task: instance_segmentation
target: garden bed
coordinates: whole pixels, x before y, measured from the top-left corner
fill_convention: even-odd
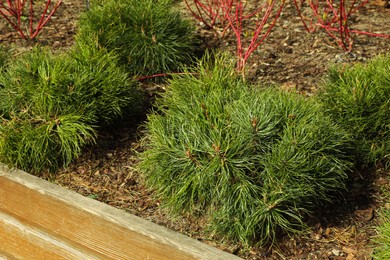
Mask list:
[[[146,189],[142,175],[134,169],[140,151],[139,138],[142,134],[142,128],[138,129],[134,122],[125,119],[105,131],[100,132],[97,145],[87,147],[82,155],[67,168],[54,175],[43,172],[40,176],[89,197],[93,198],[170,228],[227,251],[249,259],[310,258],[310,257],[339,259],[368,258],[373,250],[369,240],[374,233],[372,227],[376,219],[376,209],[383,204],[381,197],[381,187],[388,186],[387,175],[380,166],[370,172],[357,172],[349,184],[352,191],[346,199],[348,203],[337,201],[326,209],[313,215],[310,221],[311,233],[303,237],[283,238],[278,246],[271,249],[254,247],[248,250],[238,244],[230,244],[206,233],[204,229],[204,220],[187,217],[172,220],[160,206],[160,201],[154,198],[152,191]],[[259,82],[276,83],[285,89],[301,92],[310,95],[320,87],[328,66],[333,64],[363,61],[382,53],[388,53],[390,49],[389,39],[385,39],[363,36],[356,36],[354,56],[346,56],[324,33],[314,34],[307,34],[296,16],[292,3],[288,3],[278,23],[273,32],[252,56],[249,62],[247,73],[250,82]],[[82,1],[70,1],[64,3],[53,20],[42,33],[36,42],[57,49],[67,48],[72,45],[76,22],[79,13],[85,9]],[[357,22],[360,29],[390,33],[390,9],[370,5],[362,10]],[[211,31],[198,25],[198,31],[202,37],[205,46],[217,46],[225,50],[234,51],[234,38],[228,37],[221,41],[217,40]],[[0,24],[0,40],[4,43],[24,47],[32,46],[18,39],[17,35],[6,29],[5,24]],[[152,96],[164,89],[164,85],[144,84],[144,89]]]
[[[145,220],[91,199],[86,198],[78,194],[18,170],[11,170],[4,165],[0,165],[0,238],[2,242],[0,246],[0,257],[23,259],[150,259],[239,259],[235,256],[229,254]]]

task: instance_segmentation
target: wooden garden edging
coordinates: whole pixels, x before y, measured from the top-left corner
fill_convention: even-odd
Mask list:
[[[176,259],[238,259],[238,257],[212,247],[183,235],[100,202],[88,198],[19,170],[12,170],[0,163],[0,259],[83,259]]]

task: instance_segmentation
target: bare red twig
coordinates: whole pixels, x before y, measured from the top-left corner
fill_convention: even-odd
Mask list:
[[[244,71],[247,61],[253,52],[261,45],[271,32],[282,12],[285,2],[284,0],[264,0],[261,6],[251,13],[245,16],[246,11],[245,9],[246,5],[241,0],[229,0],[227,1],[219,0],[225,18],[228,22],[229,28],[231,28],[235,34],[236,40],[237,70],[240,71],[244,76],[246,71]],[[245,35],[249,35],[247,30],[244,34],[244,28],[246,20],[255,16],[255,25],[253,30],[249,34],[251,38],[249,42],[244,39]]]
[[[222,38],[229,27],[234,34],[236,39],[237,70],[244,75],[244,71],[247,61],[251,55],[263,42],[271,32],[281,14],[283,8],[286,0],[258,0],[259,7],[254,10],[247,10],[246,1],[240,0],[211,0],[205,1],[197,0],[193,0],[191,6],[188,0],[185,0],[188,8],[195,18],[203,23],[210,28],[214,28],[218,21],[224,31],[221,35]],[[248,23],[250,28],[254,26],[252,31],[247,30]]]
[[[0,14],[19,34],[23,39],[34,39],[49,21],[53,15],[57,10],[63,0],[58,0],[55,4],[50,0],[46,1],[41,15],[37,19],[35,16],[35,7],[34,0],[29,0],[27,8],[27,0],[5,0],[7,1],[0,0]],[[27,26],[27,30],[23,27]]]
[[[353,48],[353,39],[350,33],[357,34],[361,34],[369,36],[377,37],[390,38],[390,35],[374,33],[350,29],[350,22],[352,15],[356,14],[358,10],[368,3],[369,0],[324,0],[294,0],[295,6],[306,30],[309,32],[314,32],[318,28],[324,29],[331,38],[333,38],[342,49],[347,52],[351,52]],[[305,13],[305,9],[307,9]]]
[[[219,0],[203,0],[205,1],[198,0],[188,1],[190,0],[185,0],[185,3],[187,7],[195,18],[201,22],[209,28],[214,28],[215,24],[219,21],[223,22],[224,20],[221,16],[221,7],[219,4]],[[190,3],[188,2],[192,2],[192,6]]]

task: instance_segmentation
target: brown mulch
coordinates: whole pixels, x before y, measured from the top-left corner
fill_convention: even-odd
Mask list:
[[[231,244],[207,233],[204,228],[206,224],[203,219],[196,219],[186,216],[175,219],[170,218],[160,205],[160,201],[153,197],[153,192],[146,188],[144,178],[135,168],[138,158],[137,153],[141,152],[139,141],[142,136],[141,119],[138,123],[124,118],[109,129],[101,132],[97,144],[86,148],[83,154],[68,167],[55,174],[42,174],[44,178],[79,193],[180,232],[211,245],[248,259],[370,259],[372,251],[370,239],[375,233],[373,228],[377,220],[377,209],[385,204],[382,194],[385,187],[389,188],[389,172],[385,172],[380,165],[373,169],[357,171],[349,184],[350,192],[342,199],[307,218],[311,230],[305,235],[289,237],[282,237],[279,244],[271,248],[259,248],[255,247],[247,249],[238,244]],[[313,34],[306,33],[290,1],[287,5],[276,27],[268,38],[250,58],[247,69],[247,79],[262,84],[277,83],[281,87],[311,94],[321,86],[328,67],[333,64],[363,61],[379,54],[390,53],[390,40],[360,35],[355,37],[354,56],[345,55],[342,51],[326,34],[321,32]],[[29,48],[36,44],[48,46],[55,50],[63,50],[72,47],[78,15],[86,9],[82,0],[65,0],[51,21],[44,29],[35,42],[25,42],[0,18],[0,44],[20,48]],[[390,9],[374,5],[367,5],[354,21],[357,29],[390,34]],[[214,46],[234,52],[234,38],[229,34],[222,40],[215,39],[213,31],[204,29],[196,22],[199,33],[204,40],[204,46]],[[145,90],[151,90],[150,86],[145,86]]]

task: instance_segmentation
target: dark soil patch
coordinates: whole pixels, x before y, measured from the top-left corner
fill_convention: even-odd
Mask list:
[[[84,154],[65,169],[54,175],[44,173],[42,177],[80,193],[187,235],[211,245],[248,259],[369,259],[372,252],[371,237],[375,234],[373,227],[377,220],[377,209],[385,204],[382,195],[383,188],[389,189],[389,172],[383,171],[379,164],[375,169],[357,171],[349,184],[349,193],[343,198],[319,212],[314,213],[308,219],[310,230],[306,235],[287,237],[283,237],[278,245],[271,248],[252,248],[245,250],[240,244],[232,244],[206,233],[204,220],[185,217],[171,219],[160,205],[159,200],[153,197],[153,192],[146,188],[143,176],[134,169],[138,159],[137,154],[141,148],[139,142],[143,131],[132,121],[124,119],[111,128],[101,132],[97,144],[86,148]],[[331,65],[342,62],[359,62],[383,53],[390,53],[390,40],[360,35],[355,37],[354,56],[348,56],[324,33],[309,34],[305,32],[290,1],[287,5],[277,25],[270,36],[251,57],[247,69],[247,80],[263,84],[276,83],[287,89],[312,94],[322,85],[327,68]],[[51,21],[34,42],[25,42],[5,23],[4,19],[0,19],[0,44],[20,49],[29,48],[36,44],[48,46],[55,50],[68,49],[73,43],[73,39],[79,14],[86,9],[82,0],[70,0],[64,2]],[[355,21],[357,29],[390,34],[390,9],[372,5],[363,8]],[[229,33],[223,41],[216,39],[212,32],[198,26],[198,31],[202,37],[205,46],[214,46],[234,52],[234,39]],[[144,88],[153,95],[160,85],[149,85]]]

